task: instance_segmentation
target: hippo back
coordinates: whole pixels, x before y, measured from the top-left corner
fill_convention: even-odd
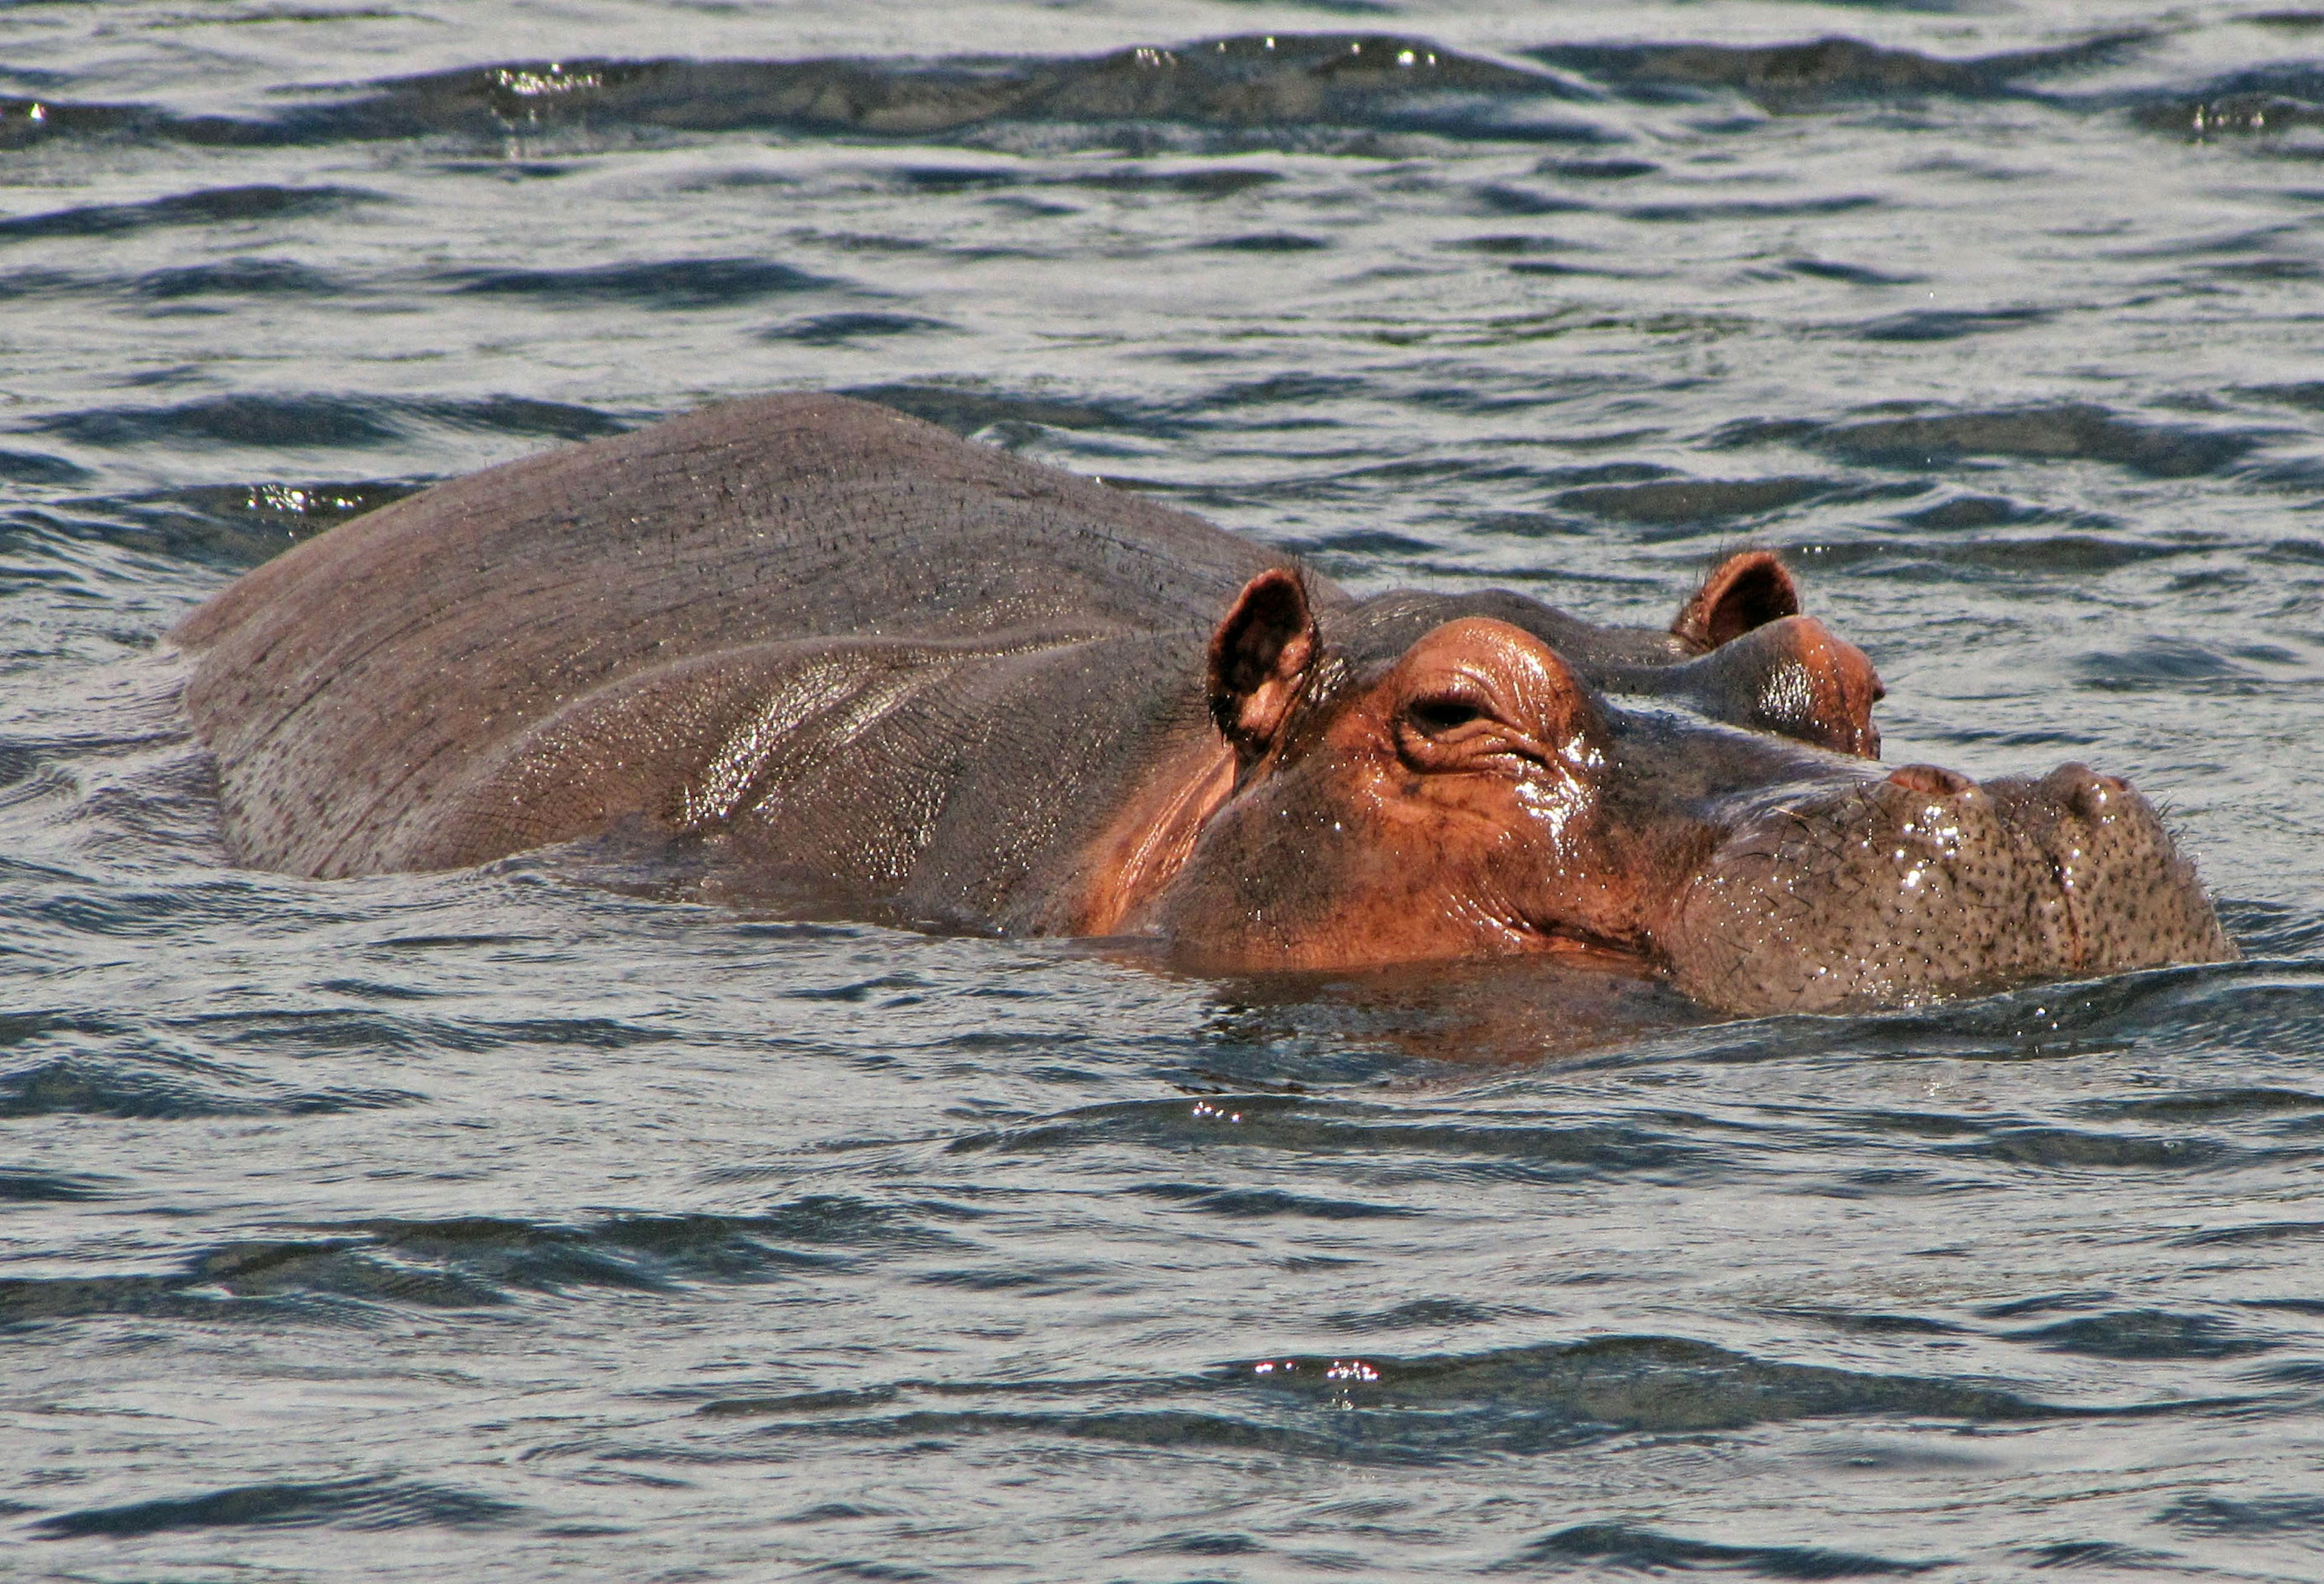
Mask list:
[[[1065,642],[1108,633],[1207,629],[1247,579],[1280,558],[1189,516],[1093,482],[1030,465],[888,410],[839,397],[784,395],[727,403],[635,433],[544,454],[445,483],[341,526],[254,570],[194,612],[173,636],[200,658],[187,696],[195,726],[217,757],[225,834],[239,862],[321,876],[381,869],[380,833],[411,819],[477,759],[569,704],[653,668],[741,646],[807,637],[974,639],[1003,631]]]

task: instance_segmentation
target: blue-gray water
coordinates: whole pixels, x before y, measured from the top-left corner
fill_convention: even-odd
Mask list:
[[[0,13],[0,1575],[88,1579],[1394,1579],[1698,1571],[1775,1579],[2324,1576],[2324,14],[2236,5],[956,5],[63,0]],[[742,392],[851,389],[1297,549],[1350,585],[1517,585],[1593,617],[1661,621],[1714,552],[1754,541],[1790,554],[1811,603],[1880,666],[1889,754],[1995,774],[2079,759],[2132,777],[2174,814],[2248,960],[1866,1018],[1708,1024],[1670,1000],[1492,972],[1230,985],[1165,977],[1079,950],[743,916],[542,868],[323,884],[230,870],[213,851],[201,768],[175,732],[160,634],[240,567],[411,485]]]

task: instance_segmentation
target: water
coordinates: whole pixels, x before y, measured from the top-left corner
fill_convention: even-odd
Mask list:
[[[112,0],[0,12],[0,1574],[35,1579],[1410,1578],[1704,1571],[1770,1578],[2314,1577],[2324,1571],[2324,14],[2196,6],[1528,5],[351,4]],[[1874,1018],[1714,1024],[1651,990],[1479,971],[1231,984],[1166,976],[1067,944],[938,939],[721,912],[517,861],[481,872],[318,884],[226,868],[155,645],[180,613],[272,550],[420,483],[733,395],[790,386],[853,390],[1297,549],[1353,587],[1517,585],[1597,619],[1663,620],[1716,551],[1768,543],[1887,678],[1887,752],[1996,774],[2079,758],[2132,777],[2174,814],[2248,960]]]

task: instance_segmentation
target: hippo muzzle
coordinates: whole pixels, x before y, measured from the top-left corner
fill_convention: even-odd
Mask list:
[[[1819,1011],[1916,1002],[2044,979],[2090,977],[2169,963],[2227,961],[2237,955],[2196,876],[2151,805],[2126,782],[2071,762],[2039,778],[2001,777],[1982,784],[1934,766],[1909,765],[1842,791],[1771,807],[1738,826],[1683,894],[1664,942],[1678,985],[1699,1000],[1729,1012]]]

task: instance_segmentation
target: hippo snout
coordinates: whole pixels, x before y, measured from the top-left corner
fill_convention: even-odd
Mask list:
[[[1665,944],[1680,985],[1698,999],[1729,1011],[1823,1010],[1982,992],[2035,979],[2097,975],[2169,963],[2223,961],[2236,955],[2195,874],[2149,803],[2126,782],[2072,762],[2038,778],[2000,777],[1981,784],[1943,767],[1911,763],[1834,795],[1767,809],[1731,835],[1684,893]]]

